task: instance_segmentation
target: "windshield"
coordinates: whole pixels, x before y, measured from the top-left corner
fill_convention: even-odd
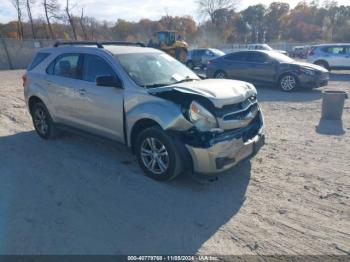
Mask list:
[[[265,44],[263,44],[262,47],[262,49],[267,50],[273,50],[269,45]]]
[[[210,49],[215,55],[219,56],[223,56],[226,54],[220,50],[216,49]]]
[[[279,62],[286,63],[291,63],[296,61],[287,56],[277,51],[272,51],[274,52],[269,52],[270,57],[271,57]]]
[[[121,54],[116,56],[118,60],[124,69],[137,85],[148,88],[155,87],[165,86],[182,82],[186,81],[201,80],[198,76],[184,65],[172,57],[164,53],[138,53],[134,54]]]

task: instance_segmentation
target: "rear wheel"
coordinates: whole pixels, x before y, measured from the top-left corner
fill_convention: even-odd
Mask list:
[[[57,130],[48,111],[46,107],[42,102],[39,102],[34,105],[31,114],[32,112],[32,118],[35,130],[40,137],[44,139],[50,139],[55,137],[57,133]]]
[[[298,81],[296,77],[294,75],[290,74],[286,74],[282,76],[281,75],[279,82],[279,86],[282,90],[286,92],[290,92],[296,89],[298,85]]]
[[[175,140],[166,134],[161,128],[157,127],[152,127],[146,129],[140,133],[137,139],[136,146],[136,155],[140,166],[143,170],[146,175],[151,178],[160,181],[167,181],[173,179],[181,173],[183,164],[180,157],[179,153],[175,144]]]
[[[185,63],[186,62],[187,54],[187,50],[184,48],[176,48],[175,53],[176,59],[180,61],[181,62]]]
[[[328,70],[330,70],[329,64],[325,61],[316,61],[315,64],[320,66]]]
[[[216,72],[214,76],[216,79],[226,79],[227,77],[227,76],[226,72],[225,72],[221,70],[220,70]]]

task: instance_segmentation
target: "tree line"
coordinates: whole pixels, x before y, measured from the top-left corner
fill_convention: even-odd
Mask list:
[[[227,43],[275,42],[279,41],[298,42],[350,42],[350,6],[338,5],[335,1],[327,0],[321,4],[317,1],[308,2],[302,1],[291,9],[288,3],[274,2],[267,6],[262,4],[252,5],[244,10],[238,12],[236,8],[240,0],[197,0],[198,10],[202,22],[197,22],[190,16],[177,16],[165,15],[158,20],[142,19],[136,23],[117,18],[115,22],[107,21],[98,21],[93,17],[85,15],[84,9],[77,4],[66,0],[65,6],[60,6],[56,0],[10,0],[17,16],[13,21],[5,24],[0,24],[0,37],[27,39],[102,40],[137,41],[148,41],[154,32],[162,30],[176,30],[188,42],[195,45],[217,45]],[[34,7],[40,7],[42,11],[41,15],[33,18],[32,11]]]

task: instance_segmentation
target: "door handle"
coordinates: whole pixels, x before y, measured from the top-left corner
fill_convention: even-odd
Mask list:
[[[88,92],[84,89],[79,89],[78,91],[80,95],[84,95]]]

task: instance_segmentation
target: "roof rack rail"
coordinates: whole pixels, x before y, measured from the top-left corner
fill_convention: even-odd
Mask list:
[[[114,45],[129,46],[133,46],[146,47],[146,45],[144,43],[140,42],[130,42],[114,41],[100,41],[99,43],[103,45]]]
[[[145,47],[147,46],[143,43],[139,42],[130,42],[112,41],[57,41],[54,45],[54,47],[56,47],[64,45],[95,45],[99,48],[105,48],[102,46],[106,45],[110,45],[129,46],[134,46]]]
[[[103,47],[99,42],[95,41],[57,41],[54,45],[54,47],[57,47],[63,45],[95,45],[99,48],[103,48]]]

